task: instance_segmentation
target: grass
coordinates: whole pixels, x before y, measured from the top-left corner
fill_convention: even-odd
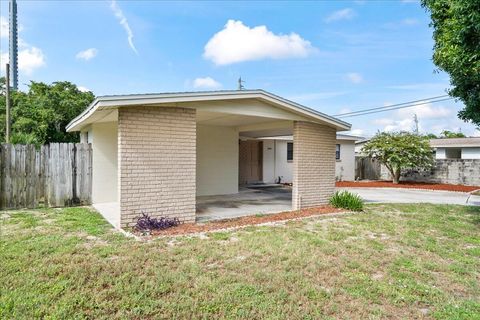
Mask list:
[[[312,219],[290,222],[283,226],[248,227],[239,231],[213,233],[205,237],[180,237],[141,242],[126,238],[112,231],[99,215],[85,208],[47,209],[1,213],[0,264],[0,319],[67,318],[112,319],[199,318],[267,318],[272,319],[401,318],[480,319],[480,208],[439,205],[367,205],[364,212],[348,216]]]

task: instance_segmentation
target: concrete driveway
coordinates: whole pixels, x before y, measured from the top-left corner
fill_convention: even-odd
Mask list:
[[[471,205],[480,206],[480,196],[475,196],[468,193],[444,191],[436,191],[413,189],[391,188],[338,188],[338,190],[346,190],[359,195],[367,202],[374,203],[422,203],[445,204]]]

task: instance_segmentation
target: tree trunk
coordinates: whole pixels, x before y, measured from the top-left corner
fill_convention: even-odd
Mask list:
[[[393,179],[393,183],[395,184],[399,184],[400,180],[400,169],[396,169],[392,175]]]

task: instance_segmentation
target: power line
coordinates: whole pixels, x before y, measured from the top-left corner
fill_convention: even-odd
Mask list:
[[[450,100],[454,98],[445,95],[424,99],[411,101],[392,105],[373,108],[361,110],[356,111],[347,113],[339,114],[335,115],[335,117],[343,118],[344,117],[350,117],[363,115],[382,112],[390,111],[399,109],[406,108],[423,105]],[[443,98],[447,96],[449,98]]]
[[[345,118],[359,116],[370,114],[378,113],[407,108],[418,106],[426,105],[432,103],[440,102],[454,99],[452,98],[444,98],[446,99],[442,99],[433,101],[427,101],[419,103],[391,108],[367,112],[363,112],[355,114],[344,116]],[[336,117],[342,117],[342,115],[340,115]]]
[[[376,110],[393,107],[410,104],[418,102],[423,102],[426,100],[433,100],[441,98],[448,97],[448,95],[441,95],[439,96],[435,96],[433,97],[416,100],[400,103],[395,104],[386,106],[378,107],[371,108],[360,110],[350,112],[337,115],[335,116],[347,115],[354,114],[367,111],[371,111]]]
[[[344,117],[346,118],[351,117],[364,115],[377,113],[390,111],[395,110],[412,107],[426,105],[432,103],[440,102],[454,99],[452,98],[446,98],[442,99],[422,102],[403,106],[393,107],[388,107],[384,109],[366,112],[360,111],[358,113],[347,115],[343,115],[341,114],[336,116],[341,118]]]

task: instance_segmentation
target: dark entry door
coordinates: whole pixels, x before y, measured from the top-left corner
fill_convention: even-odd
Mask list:
[[[260,182],[263,180],[262,174],[263,168],[263,141],[248,140],[244,141],[240,140],[239,143],[239,184],[242,185]]]

